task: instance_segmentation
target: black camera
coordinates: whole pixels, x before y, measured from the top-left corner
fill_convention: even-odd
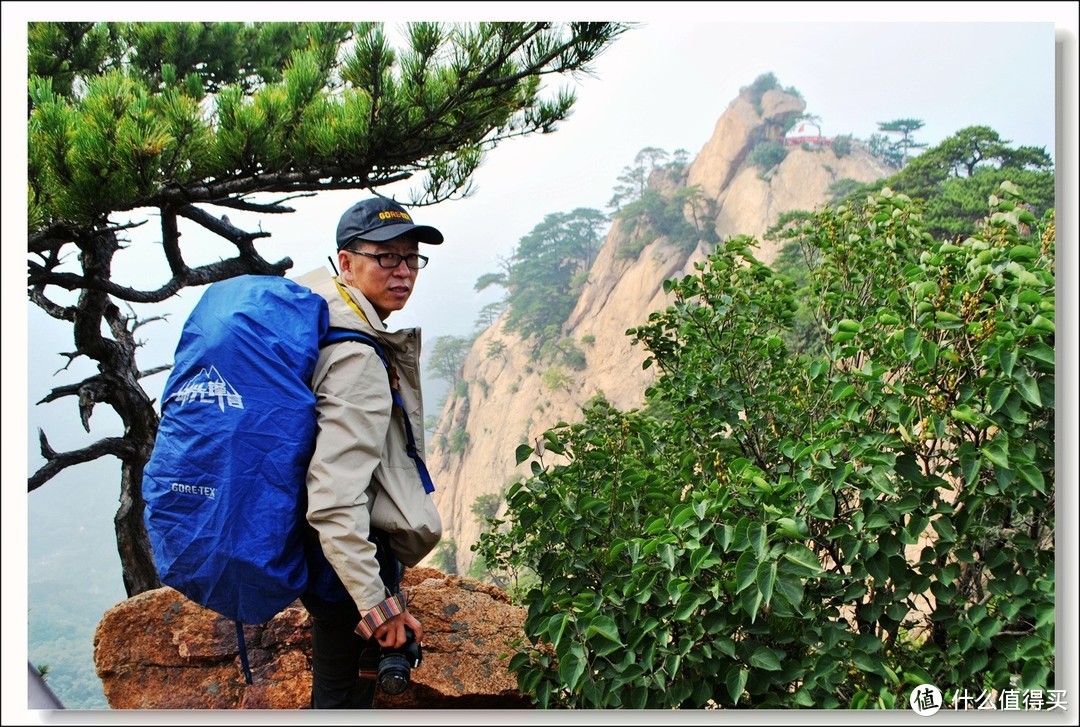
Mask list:
[[[377,642],[371,641],[373,645],[362,652],[360,673],[362,677],[375,679],[380,689],[390,695],[401,694],[410,685],[411,670],[419,665],[422,659],[421,645],[415,639],[415,633],[406,626],[406,643],[398,648],[384,648],[379,646]]]

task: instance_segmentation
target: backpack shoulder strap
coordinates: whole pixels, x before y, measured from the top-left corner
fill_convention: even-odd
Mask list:
[[[337,327],[330,327],[319,343],[320,348],[333,344],[348,340],[360,342],[372,346],[386,367],[390,365],[388,357],[381,343],[376,337],[361,331]]]
[[[390,369],[390,361],[382,345],[375,336],[359,331],[337,327],[330,327],[320,342],[320,348],[329,345],[345,341],[356,341],[369,345],[374,349],[386,368]],[[426,493],[433,493],[435,489],[433,481],[418,451],[408,414],[399,392],[395,389],[391,389],[391,393],[394,403],[401,411],[405,420],[405,431],[407,439],[407,454],[415,463]]]

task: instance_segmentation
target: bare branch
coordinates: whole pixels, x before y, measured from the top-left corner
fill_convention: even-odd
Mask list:
[[[85,229],[80,226],[73,226],[61,221],[28,235],[28,252],[43,255],[51,251],[54,252],[65,245],[72,242],[85,234]],[[136,222],[131,222],[115,225],[108,225],[98,228],[95,232],[102,235],[111,234],[124,230],[138,228],[147,222],[143,220]]]
[[[174,367],[170,364],[157,366],[143,371],[138,372],[138,378],[140,379],[148,377],[164,371],[169,371]]]
[[[163,314],[161,315],[148,317],[146,318],[136,319],[132,326],[131,330],[134,332],[137,328],[150,323],[159,321],[163,321],[167,322],[169,318],[169,314]]]
[[[75,351],[77,352],[58,352],[58,355],[67,358],[67,363],[62,367],[54,372],[55,375],[68,369],[72,363],[83,355],[81,352]]]
[[[28,478],[28,492],[34,491],[68,467],[87,462],[109,455],[122,459],[134,455],[134,448],[124,438],[116,437],[102,439],[82,449],[58,454],[49,444],[43,431],[39,429],[40,450],[47,462]]]
[[[31,282],[38,286],[55,285],[71,290],[81,289],[107,293],[121,300],[142,303],[156,303],[167,299],[184,287],[204,285],[233,276],[247,274],[283,275],[294,263],[287,257],[276,263],[271,263],[253,253],[201,266],[176,276],[154,291],[140,291],[99,278],[90,278],[70,273],[49,273],[33,277]]]

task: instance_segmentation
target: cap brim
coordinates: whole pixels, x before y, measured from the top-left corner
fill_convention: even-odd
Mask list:
[[[442,233],[434,227],[423,225],[415,225],[406,223],[391,225],[387,225],[364,234],[352,237],[349,241],[356,240],[362,240],[372,242],[383,242],[403,235],[408,234],[419,242],[430,244],[441,244],[444,239]]]

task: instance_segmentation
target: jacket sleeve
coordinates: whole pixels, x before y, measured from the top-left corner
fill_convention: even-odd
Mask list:
[[[320,356],[313,380],[318,421],[315,449],[308,471],[307,482],[308,502],[307,519],[318,533],[323,552],[360,610],[369,610],[381,603],[388,595],[380,577],[375,545],[369,540],[369,499],[372,495],[372,476],[379,463],[391,418],[392,404],[386,370],[378,356],[370,346],[354,342],[344,342],[325,349]]]

